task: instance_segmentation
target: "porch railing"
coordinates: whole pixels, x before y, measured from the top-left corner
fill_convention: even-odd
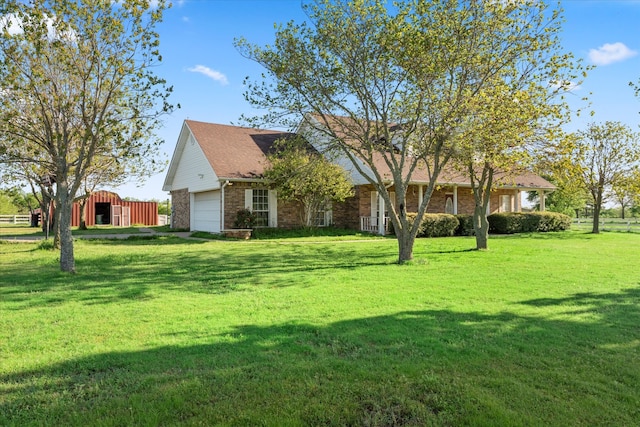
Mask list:
[[[373,233],[379,233],[379,217],[362,216],[364,217],[360,217],[361,231]],[[390,222],[389,217],[384,217],[384,226],[385,234],[390,234],[390,230],[389,226]]]

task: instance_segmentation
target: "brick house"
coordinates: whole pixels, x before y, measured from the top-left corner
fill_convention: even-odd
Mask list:
[[[238,211],[247,207],[258,215],[260,226],[294,228],[300,225],[300,207],[296,203],[280,201],[275,190],[268,188],[262,177],[267,161],[266,155],[276,140],[292,134],[271,130],[263,130],[186,120],[181,130],[162,189],[170,192],[172,200],[172,227],[217,233],[232,227]],[[319,225],[328,225],[365,231],[384,233],[388,227],[383,198],[379,197],[373,186],[356,174],[350,173],[354,187],[354,196],[342,203],[335,203],[325,211],[318,214]],[[433,213],[473,214],[474,202],[469,179],[458,173],[447,169],[440,175],[438,185],[431,198],[427,211]],[[533,173],[522,173],[502,183],[491,193],[489,213],[521,210],[521,192],[526,191],[538,191],[544,208],[544,194],[556,188],[547,181]],[[416,170],[407,194],[406,207],[408,213],[417,211],[428,182],[424,172]]]

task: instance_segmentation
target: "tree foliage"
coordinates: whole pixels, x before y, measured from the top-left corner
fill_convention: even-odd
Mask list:
[[[56,222],[60,228],[60,266],[63,271],[75,272],[75,264],[70,226],[72,203],[83,183],[95,170],[100,161],[109,158],[155,160],[161,141],[154,136],[161,114],[173,108],[166,102],[171,90],[151,69],[161,61],[158,36],[153,27],[161,20],[165,1],[129,0],[124,2],[47,0],[33,0],[26,3],[15,0],[2,0],[0,6],[0,84],[3,89],[3,102],[0,108],[0,154],[8,161],[21,161],[35,164],[55,181]]]
[[[552,134],[552,129],[567,119],[568,106],[561,100],[557,102],[553,101],[558,89],[550,90],[546,79],[522,79],[521,74],[530,72],[532,68],[544,69],[548,67],[557,67],[559,63],[566,69],[573,69],[569,59],[555,60],[551,57],[548,62],[542,61],[503,70],[501,78],[481,91],[470,104],[474,106],[472,114],[464,120],[459,138],[457,159],[459,165],[463,167],[470,181],[475,203],[474,210],[474,227],[477,249],[488,249],[489,225],[487,212],[492,190],[499,185],[513,185],[514,176],[530,168],[533,149],[544,137]],[[516,82],[508,84],[512,80]]]
[[[640,165],[633,165],[632,167],[626,170],[622,171],[614,178],[610,188],[610,197],[621,207],[621,218],[625,218],[627,208],[631,208],[635,205],[640,204]]]
[[[640,142],[639,135],[627,126],[619,122],[608,121],[601,124],[591,123],[586,130],[580,131],[575,134],[573,149],[565,163],[571,162],[570,172],[574,175],[589,193],[594,208],[592,233],[599,233],[599,217],[607,192],[615,186],[620,186],[622,178],[637,168],[640,161]]]
[[[299,203],[301,207],[301,223],[307,227],[313,227],[317,225],[317,213],[334,202],[341,202],[353,195],[353,187],[344,169],[328,160],[316,151],[301,137],[294,137],[277,141],[272,152],[267,156],[269,164],[264,173],[264,177],[277,189],[279,198]]]
[[[555,190],[545,196],[545,202],[546,210],[553,212],[562,213],[571,217],[579,216],[586,206],[589,196],[584,187],[579,182],[574,180],[568,181],[563,180],[559,177],[545,173],[541,175],[548,181],[552,183],[556,186]],[[529,192],[526,199],[533,204],[535,209],[540,210],[540,205],[539,194],[536,192]]]
[[[19,188],[13,187],[11,188],[0,189],[0,214],[30,214],[38,205],[37,200],[30,194],[25,192]]]
[[[562,69],[563,62],[571,57],[554,51],[558,47],[559,13],[548,11],[542,1],[495,2],[450,0],[435,2],[408,0],[397,2],[392,7],[382,0],[319,0],[305,5],[309,23],[278,25],[274,45],[261,47],[240,39],[235,43],[242,54],[266,67],[267,74],[262,82],[248,82],[246,98],[254,105],[268,110],[259,121],[288,126],[306,116],[305,126],[309,141],[322,141],[315,146],[320,152],[331,151],[348,160],[350,169],[373,186],[385,202],[398,240],[399,263],[412,259],[414,243],[418,228],[442,170],[456,150],[461,123],[477,110],[473,100],[485,90],[490,90],[498,80],[512,86],[516,83],[514,74],[504,72],[549,57],[554,58],[550,67],[532,67],[530,72],[517,76],[525,83],[532,80],[554,82],[565,89],[574,76]],[[418,167],[426,174],[429,182],[416,221],[409,221],[405,212],[407,190]],[[390,191],[395,192],[395,204],[390,197]]]

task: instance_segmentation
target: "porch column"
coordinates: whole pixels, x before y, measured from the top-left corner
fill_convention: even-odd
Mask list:
[[[418,185],[419,192],[418,197],[418,207],[419,209],[419,205],[420,207],[423,201],[423,185]]]
[[[458,214],[458,188],[459,187],[455,186],[453,188],[453,213],[454,215]]]
[[[538,191],[540,203],[540,211],[543,212],[546,210],[545,201],[545,194],[544,190],[540,190]]]
[[[383,235],[385,235],[385,210],[386,212],[384,197],[383,199],[382,195],[378,195],[378,234]]]
[[[521,202],[522,192],[519,190],[516,191],[515,204],[515,211],[517,212],[521,212]]]

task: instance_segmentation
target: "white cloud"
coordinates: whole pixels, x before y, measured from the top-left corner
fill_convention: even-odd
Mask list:
[[[596,65],[607,65],[616,62],[622,61],[637,55],[638,52],[630,49],[623,43],[619,42],[610,44],[609,42],[596,49],[591,49],[589,52],[589,59]]]
[[[222,73],[205,66],[201,65],[196,65],[196,66],[188,69],[188,71],[202,74],[218,82],[223,85],[227,85],[228,83],[227,77]]]
[[[7,30],[10,35],[18,35],[24,33],[24,25],[21,19],[14,14],[10,14],[0,17],[0,30]],[[44,17],[47,29],[47,37],[50,41],[55,40],[60,40],[75,41],[76,39],[75,32],[71,29],[61,32],[57,31],[53,24],[55,24],[54,19],[44,15]]]
[[[12,35],[21,34],[23,31],[22,27],[22,23],[14,14],[11,14],[0,17],[0,24],[3,30],[6,28],[9,34]]]
[[[578,84],[574,82],[570,81],[552,81],[548,84],[555,90],[561,92],[575,92],[581,90],[581,86]]]

